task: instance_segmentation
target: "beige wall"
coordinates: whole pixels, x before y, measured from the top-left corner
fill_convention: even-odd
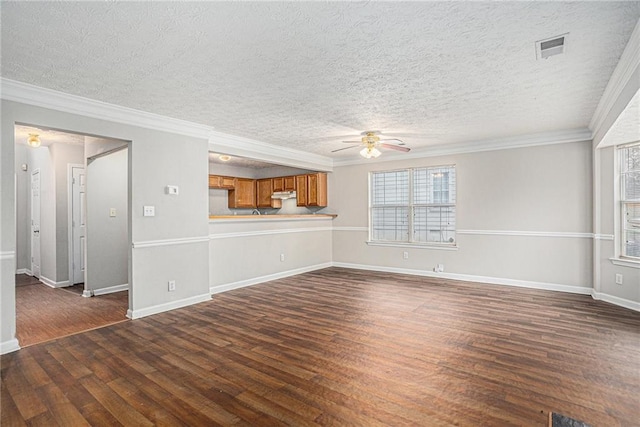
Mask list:
[[[592,287],[591,192],[591,143],[582,142],[399,161],[365,163],[360,165],[335,168],[331,178],[330,205],[339,215],[334,224],[333,261],[337,263],[410,270],[414,272],[431,272],[436,264],[444,264],[445,274],[473,276],[503,281],[519,281],[550,285],[554,288],[586,293]],[[455,164],[457,176],[457,251],[417,248],[367,246],[368,206],[368,173],[373,171]],[[409,252],[409,259],[403,259],[403,251]],[[535,232],[537,236],[527,236],[527,232]]]
[[[332,219],[308,219],[306,220],[282,220],[228,221],[212,220],[209,225],[210,233],[209,254],[210,284],[212,293],[287,276],[301,272],[329,266],[332,259]],[[284,253],[284,262],[279,258]]]

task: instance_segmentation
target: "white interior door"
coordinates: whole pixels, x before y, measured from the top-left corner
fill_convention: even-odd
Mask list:
[[[31,173],[31,272],[35,277],[40,278],[40,263],[41,259],[40,248],[40,216],[41,211],[40,192],[40,171],[37,169]]]
[[[84,283],[85,265],[86,233],[86,188],[85,169],[78,167],[72,167],[72,228],[73,262],[73,271],[72,284]]]

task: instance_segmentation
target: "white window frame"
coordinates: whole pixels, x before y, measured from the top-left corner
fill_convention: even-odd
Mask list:
[[[625,253],[626,247],[626,232],[627,228],[626,209],[625,205],[631,203],[635,203],[635,201],[629,201],[624,199],[625,193],[623,174],[624,174],[622,162],[622,154],[624,150],[630,147],[640,145],[640,142],[633,142],[635,143],[620,145],[616,147],[614,159],[615,187],[615,219],[615,258],[611,259],[614,264],[637,268],[640,268],[640,257],[629,256]]]
[[[368,237],[367,244],[373,246],[380,246],[403,247],[446,250],[458,250],[457,241],[457,199],[452,203],[414,203],[413,190],[414,192],[414,179],[413,175],[415,170],[424,169],[456,168],[456,164],[446,164],[444,165],[438,165],[386,170],[373,171],[369,172],[368,187]],[[373,176],[377,173],[384,173],[401,172],[408,171],[408,184],[409,192],[407,205],[385,205],[385,207],[406,207],[408,210],[408,241],[397,241],[373,240],[373,220],[372,216],[373,208],[378,207],[373,205]],[[414,240],[414,208],[419,207],[443,207],[445,206],[451,206],[455,209],[454,241],[452,242],[423,242]],[[454,178],[455,191],[457,195],[457,172]]]

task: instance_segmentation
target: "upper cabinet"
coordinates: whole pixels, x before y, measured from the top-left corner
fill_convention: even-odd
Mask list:
[[[234,178],[225,176],[215,175],[209,175],[209,188],[228,189],[234,189]]]
[[[319,172],[319,173],[295,176],[297,203],[298,206],[303,206],[326,207],[328,203],[327,190],[327,174]]]
[[[272,199],[272,193],[281,192],[295,191],[297,206],[314,207],[326,207],[328,203],[327,190],[327,174],[322,172],[308,174],[260,179],[256,180],[248,178],[232,177],[217,175],[209,175],[209,188],[216,189],[228,189],[228,207],[232,209],[243,208],[282,208],[282,199]]]
[[[234,186],[232,190],[229,190],[228,197],[228,204],[229,208],[257,208],[256,199],[256,180],[245,178],[234,178]]]

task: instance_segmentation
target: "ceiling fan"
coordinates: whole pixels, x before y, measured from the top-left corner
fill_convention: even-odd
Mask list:
[[[410,148],[404,146],[405,143],[401,140],[396,138],[385,138],[383,139],[379,136],[381,131],[366,131],[361,133],[362,137],[360,141],[343,141],[344,143],[359,144],[331,151],[336,152],[356,147],[363,146],[363,148],[360,152],[360,155],[366,158],[375,158],[380,157],[381,153],[378,147],[386,148],[404,152],[410,151]]]

